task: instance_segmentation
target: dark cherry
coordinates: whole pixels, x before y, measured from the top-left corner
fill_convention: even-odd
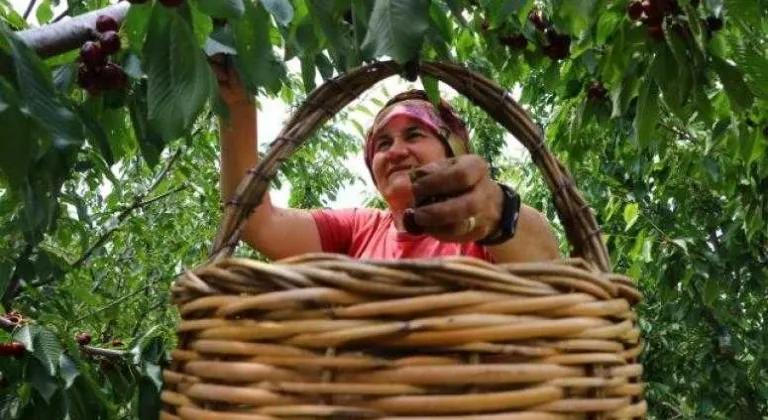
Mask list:
[[[627,13],[631,20],[636,21],[640,20],[642,16],[644,9],[643,4],[639,1],[634,1],[627,6]]]
[[[109,31],[119,31],[119,25],[111,16],[105,15],[98,15],[96,22],[96,27],[97,31],[103,33]]]
[[[103,51],[102,47],[99,43],[91,41],[86,41],[82,46],[80,50],[80,57],[81,61],[90,67],[97,67],[102,65],[106,62],[106,57]]]
[[[114,31],[108,31],[101,34],[99,41],[101,45],[103,53],[107,55],[113,54],[119,51],[121,47],[121,41],[119,35]]]

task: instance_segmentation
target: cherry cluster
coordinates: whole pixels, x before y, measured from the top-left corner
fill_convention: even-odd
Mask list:
[[[79,86],[87,91],[90,95],[95,95],[103,91],[116,90],[124,87],[127,83],[127,77],[118,64],[109,61],[109,56],[120,51],[121,45],[120,38],[118,34],[119,25],[111,16],[101,15],[97,17],[96,26],[97,35],[95,41],[86,41],[81,47],[80,52],[77,82]]]
[[[683,10],[679,7],[678,0],[635,0],[627,5],[627,13],[630,19],[634,21],[639,21],[646,25],[648,36],[652,39],[659,41],[663,41],[665,37],[663,23],[666,18],[675,18],[683,14]],[[721,18],[716,16],[708,16],[705,20],[706,27],[709,33],[721,30],[723,26],[723,22]],[[673,23],[672,28],[683,37],[687,36],[688,30],[686,26],[677,21]],[[694,8],[698,6],[699,0],[690,0],[691,4]]]
[[[543,33],[547,43],[543,49],[544,54],[554,60],[561,60],[567,58],[570,52],[571,38],[568,34],[558,33],[555,29],[550,21],[539,8],[531,11],[528,17],[529,21],[533,24],[537,31]]]

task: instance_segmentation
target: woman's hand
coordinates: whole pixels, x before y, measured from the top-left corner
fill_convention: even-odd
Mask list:
[[[476,155],[465,155],[442,162],[426,165],[421,172],[426,174],[413,181],[413,192],[417,202],[433,198],[448,197],[441,201],[420,206],[406,212],[405,219],[411,218],[427,234],[445,242],[469,242],[479,240],[496,231],[500,223],[502,213],[503,193],[501,189],[490,177],[488,165],[482,158]],[[406,226],[410,225],[406,219]]]

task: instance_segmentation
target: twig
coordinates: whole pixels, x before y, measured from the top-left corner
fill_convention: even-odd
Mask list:
[[[69,15],[69,8],[66,8],[65,10],[51,21],[51,23],[55,23],[61,20]]]
[[[123,296],[116,300],[112,301],[108,304],[102,307],[88,313],[76,319],[75,324],[87,318],[102,312],[111,308],[121,303],[129,298],[138,294],[147,289],[150,286],[145,286],[139,288],[128,294]]]
[[[87,345],[81,345],[80,348],[83,353],[90,355],[100,356],[110,358],[122,358],[129,352],[121,350],[108,349]]]
[[[31,13],[31,12],[35,5],[37,0],[31,0],[28,5],[28,6],[23,15],[24,20],[26,21]]]

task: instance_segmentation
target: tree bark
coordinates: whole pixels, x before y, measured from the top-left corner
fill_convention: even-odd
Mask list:
[[[98,16],[103,15],[109,15],[119,23],[124,20],[131,3],[125,1],[120,3],[74,17],[37,28],[33,28],[17,32],[17,34],[24,42],[35,50],[42,59],[58,55],[78,48],[86,41],[92,38],[95,31],[95,23]]]

